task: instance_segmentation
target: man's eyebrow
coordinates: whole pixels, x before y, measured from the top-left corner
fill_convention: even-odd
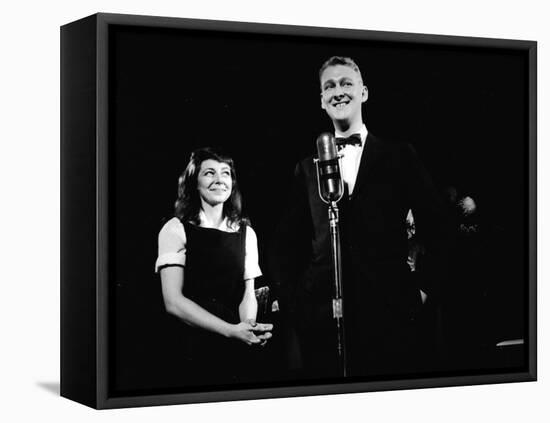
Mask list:
[[[322,85],[325,86],[325,85],[330,83],[333,84],[337,82],[347,81],[348,80],[353,81],[353,78],[349,76],[343,76],[339,78],[331,78],[325,81]]]

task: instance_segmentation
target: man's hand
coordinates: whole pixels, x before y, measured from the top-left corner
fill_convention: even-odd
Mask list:
[[[425,304],[426,301],[428,296],[427,295],[424,291],[420,290],[420,292],[422,304]]]

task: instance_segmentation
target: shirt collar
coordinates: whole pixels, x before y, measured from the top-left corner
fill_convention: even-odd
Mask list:
[[[200,225],[198,226],[205,228],[211,228],[220,230],[226,232],[233,232],[236,230],[235,229],[229,226],[229,223],[227,217],[225,217],[219,227],[213,227],[209,225],[206,223],[205,214],[203,210],[200,210],[199,213]]]

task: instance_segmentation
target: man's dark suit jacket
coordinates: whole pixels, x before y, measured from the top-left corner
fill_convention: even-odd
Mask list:
[[[408,249],[406,218],[409,208],[413,211],[417,234],[431,252],[443,252],[443,239],[446,232],[441,206],[430,178],[410,145],[385,142],[369,133],[362,154],[353,195],[339,201],[342,254],[344,313],[349,370],[348,374],[360,376],[407,371],[403,357],[407,355],[414,333],[411,329],[421,305],[419,286],[413,284],[407,263]],[[279,227],[268,258],[270,276],[280,288],[280,307],[298,338],[304,368],[310,371],[310,376],[328,376],[337,375],[331,370],[336,351],[334,321],[332,313],[333,283],[331,279],[331,267],[327,205],[319,197],[315,164],[310,156],[298,164],[295,171],[295,182],[290,206]],[[428,279],[439,279],[436,271]],[[426,285],[422,290],[430,291]]]

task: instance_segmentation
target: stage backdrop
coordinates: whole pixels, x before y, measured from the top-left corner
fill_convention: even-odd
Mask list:
[[[415,147],[442,193],[450,186],[474,198],[484,225],[493,233],[485,251],[487,264],[500,255],[500,267],[494,269],[493,280],[484,288],[483,317],[499,322],[492,327],[491,340],[502,335],[524,336],[524,312],[526,229],[527,78],[524,56],[496,49],[441,47],[408,43],[358,42],[291,36],[254,35],[117,26],[110,37],[110,93],[109,152],[111,233],[110,324],[111,389],[113,394],[150,393],[169,390],[162,329],[166,319],[161,297],[159,276],[154,273],[158,232],[166,220],[172,217],[178,179],[195,147],[218,146],[234,158],[246,212],[258,236],[261,267],[265,261],[265,246],[286,203],[295,162],[314,152],[316,136],[333,128],[321,107],[318,68],[331,55],[354,57],[361,69],[370,94],[363,113],[368,130],[382,138],[404,139]],[[451,372],[485,369],[492,365],[480,358],[478,362],[458,364]],[[499,272],[505,272],[510,283],[498,286]],[[258,284],[269,284],[269,275],[265,275]]]

